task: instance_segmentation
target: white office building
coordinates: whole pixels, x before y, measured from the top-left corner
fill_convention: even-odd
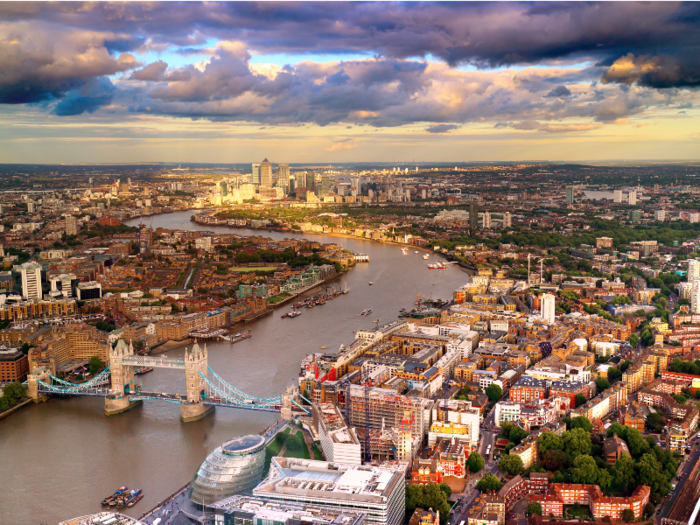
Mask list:
[[[348,427],[339,408],[331,403],[314,403],[312,408],[313,424],[318,433],[325,458],[329,461],[353,465],[361,465],[361,446],[354,427]]]
[[[42,300],[41,277],[42,266],[34,262],[27,262],[25,263],[14,267],[14,271],[21,274],[22,297],[26,300]]]
[[[687,278],[689,282],[700,278],[700,260],[696,259],[689,259],[688,262]]]
[[[700,313],[700,279],[695,279],[697,280],[692,281],[691,286],[690,293],[691,313]]]
[[[541,305],[542,319],[549,324],[553,324],[555,320],[556,303],[555,296],[551,294],[544,294],[541,299]]]
[[[628,197],[628,201],[629,205],[633,206],[637,204],[637,198],[638,196],[637,191],[630,191]]]
[[[356,512],[365,512],[367,525],[401,525],[405,518],[405,474],[408,464],[404,462],[397,462],[376,467],[367,465],[361,466],[302,459],[281,457],[272,457],[268,476],[253,491],[253,496],[273,502],[294,502]]]

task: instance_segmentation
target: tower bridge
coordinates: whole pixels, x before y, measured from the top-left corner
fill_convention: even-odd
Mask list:
[[[51,375],[44,367],[36,368],[29,374],[27,383],[29,396],[38,401],[49,395],[69,395],[105,397],[105,415],[112,415],[122,413],[147,400],[164,401],[180,405],[180,418],[185,422],[198,420],[218,407],[274,412],[280,412],[283,419],[291,419],[293,409],[310,413],[295,400],[298,390],[291,388],[281,395],[263,398],[250,395],[229,384],[209,367],[206,345],[202,349],[197,343],[181,358],[171,358],[160,356],[142,356],[134,354],[133,346],[120,339],[109,355],[109,367],[86,383],[74,384]],[[186,393],[182,394],[162,392],[145,392],[134,381],[134,367],[181,369],[185,372]]]

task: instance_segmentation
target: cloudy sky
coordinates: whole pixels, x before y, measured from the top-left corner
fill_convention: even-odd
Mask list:
[[[273,162],[592,160],[700,159],[700,3],[112,3],[0,3],[0,162],[81,163],[114,162],[253,162],[268,156]]]

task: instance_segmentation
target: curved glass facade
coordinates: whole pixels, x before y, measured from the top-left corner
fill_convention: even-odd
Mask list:
[[[190,500],[197,505],[208,505],[234,495],[251,491],[261,480],[265,459],[265,440],[262,436],[252,435],[233,439],[216,448],[204,461],[198,469],[191,483],[188,493]]]

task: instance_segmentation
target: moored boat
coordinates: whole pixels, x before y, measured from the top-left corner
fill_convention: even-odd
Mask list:
[[[135,376],[136,375],[142,375],[150,372],[154,370],[153,369],[152,367],[141,367],[134,371]]]
[[[372,312],[372,310],[373,309],[369,308],[364,310],[361,312],[361,315],[365,316]]]

